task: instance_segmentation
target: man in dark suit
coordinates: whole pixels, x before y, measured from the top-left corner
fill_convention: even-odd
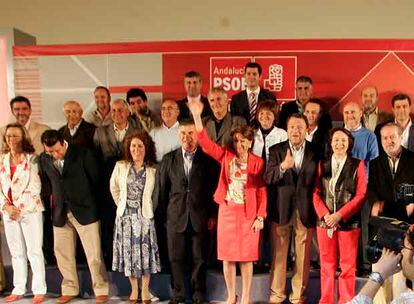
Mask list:
[[[286,103],[282,105],[281,110],[279,116],[278,127],[286,130],[287,126],[287,120],[292,114],[296,113],[300,113],[300,114],[304,113],[304,105],[309,101],[313,94],[313,83],[312,79],[308,76],[301,76],[297,77],[295,90],[296,94],[296,100],[291,101]],[[323,122],[324,117],[321,117]]]
[[[414,204],[407,205],[403,202],[396,200],[396,189],[398,185],[405,183],[414,184],[414,153],[401,146],[402,140],[402,128],[397,124],[392,122],[384,125],[380,131],[383,150],[378,157],[370,162],[370,172],[368,188],[368,199],[372,206],[371,213],[372,216],[382,216],[394,218],[411,223],[413,222],[412,217],[414,209]],[[398,297],[400,292],[405,289],[405,277],[399,272],[393,276],[392,281],[384,283],[384,287],[376,294],[376,301],[383,303],[390,303],[392,299]]]
[[[269,162],[264,177],[269,189],[268,217],[271,221],[271,230],[273,259],[270,280],[270,303],[282,303],[286,298],[285,286],[286,278],[287,256],[292,233],[294,234],[295,250],[295,270],[292,280],[292,292],[289,298],[291,303],[306,303],[306,298],[305,294],[308,280],[310,257],[310,248],[313,230],[316,223],[316,216],[313,205],[312,197],[314,182],[316,176],[318,159],[311,143],[306,141],[307,118],[303,115],[295,113],[289,117],[287,124],[288,141],[277,144],[271,147],[269,153]]]
[[[106,270],[103,262],[100,244],[99,222],[97,209],[100,174],[99,167],[94,153],[89,149],[75,145],[69,145],[64,139],[62,134],[55,130],[47,130],[42,135],[41,139],[45,152],[40,155],[39,162],[40,174],[42,178],[42,185],[51,190],[52,200],[52,215],[54,238],[54,249],[58,267],[63,277],[62,286],[62,296],[57,299],[57,303],[67,303],[79,294],[79,283],[76,268],[75,249],[77,233],[80,237],[86,256],[91,274],[97,304],[107,302],[109,289]]]
[[[209,219],[213,205],[213,187],[210,173],[213,160],[197,147],[196,132],[194,122],[189,120],[180,122],[179,131],[180,148],[165,155],[159,166],[156,188],[154,192],[153,201],[158,204],[157,212],[162,214],[161,218],[166,222],[169,261],[171,265],[171,274],[172,296],[170,303],[184,302],[185,294],[184,285],[185,271],[190,264],[191,274],[191,287],[193,304],[204,302],[206,269],[205,265],[206,249],[206,235]]]
[[[329,131],[332,127],[332,123],[330,115],[327,109],[325,104],[320,100],[316,98],[312,98],[304,105],[304,114],[307,118],[308,122],[308,127],[306,136],[306,140],[312,142],[318,155],[319,159],[325,159],[328,155],[328,145]]]
[[[96,127],[92,124],[87,122],[82,118],[83,110],[80,104],[76,101],[71,100],[64,103],[63,110],[67,123],[66,125],[61,127],[59,130],[63,135],[64,139],[70,144],[78,145],[89,148],[94,148],[93,139]]]
[[[276,103],[276,98],[274,94],[268,90],[264,89],[259,86],[259,82],[262,74],[262,67],[258,63],[250,62],[245,65],[244,72],[244,76],[246,84],[246,89],[234,95],[233,95],[230,107],[231,114],[234,116],[240,116],[244,118],[248,123],[251,127],[258,128],[258,123],[256,119],[256,113],[258,104],[266,100],[274,100]]]
[[[211,110],[208,101],[206,97],[201,95],[202,81],[201,74],[196,71],[190,71],[185,74],[184,79],[184,85],[187,95],[187,97],[177,101],[179,108],[180,113],[179,114],[178,121],[191,118],[191,114],[188,107],[188,102],[191,102],[192,100],[201,101],[204,106],[202,114],[202,117],[207,117],[205,116],[211,115]]]
[[[401,127],[402,131],[402,146],[407,149],[414,152],[414,126],[410,117],[411,111],[411,98],[406,94],[396,94],[392,99],[392,110],[395,118],[395,122]]]
[[[129,118],[130,113],[126,101],[122,99],[116,99],[111,104],[111,111],[112,123],[108,125],[97,128],[94,135],[94,143],[99,155],[103,160],[104,167],[103,174],[102,183],[100,187],[104,199],[100,205],[100,212],[102,221],[101,225],[102,229],[102,245],[105,262],[108,268],[112,263],[112,253],[113,231],[116,213],[116,207],[109,189],[109,181],[116,162],[122,158],[123,152],[123,139],[132,133],[136,130],[133,120]]]
[[[377,138],[378,144],[381,140],[381,136],[380,131],[385,124],[392,121],[399,125],[402,130],[402,146],[410,151],[414,152],[414,124],[412,124],[411,113],[411,99],[409,95],[402,93],[393,96],[391,103],[392,105],[393,118],[381,124],[378,124],[375,130],[375,134]],[[378,147],[380,152],[383,152],[383,147],[379,143]]]

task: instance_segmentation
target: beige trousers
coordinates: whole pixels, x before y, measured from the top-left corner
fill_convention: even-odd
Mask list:
[[[285,290],[286,286],[287,258],[290,240],[293,232],[295,247],[295,262],[292,279],[292,292],[289,298],[291,303],[305,303],[306,299],[305,293],[308,282],[309,273],[310,255],[312,236],[314,229],[309,229],[304,226],[300,219],[298,210],[296,208],[292,217],[287,225],[279,225],[272,222],[271,229],[272,251],[272,265],[270,277],[270,297],[269,302],[275,303],[282,302],[286,299],[286,294]]]
[[[70,211],[67,215],[67,223],[62,227],[53,227],[54,235],[54,250],[57,261],[58,267],[63,277],[62,286],[62,295],[69,295],[74,296],[79,294],[79,283],[76,265],[76,232],[79,236],[84,249],[92,280],[92,285],[95,296],[104,295],[108,295],[109,289],[107,274],[103,260],[101,251],[100,230],[99,221],[86,225],[82,225],[76,220]]]

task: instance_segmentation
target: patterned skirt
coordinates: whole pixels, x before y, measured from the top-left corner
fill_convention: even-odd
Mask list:
[[[156,273],[160,271],[160,261],[155,228],[153,219],[149,219],[142,217],[141,213],[135,208],[128,207],[128,202],[124,214],[125,215],[116,218],[113,245],[113,257],[112,270],[126,273],[125,276],[140,277],[144,275]]]

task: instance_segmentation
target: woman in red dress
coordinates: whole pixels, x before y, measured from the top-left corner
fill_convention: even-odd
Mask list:
[[[218,224],[217,230],[218,258],[223,261],[223,271],[228,293],[227,304],[235,303],[237,299],[235,292],[236,288],[236,263],[239,262],[242,279],[242,292],[241,303],[248,304],[253,272],[253,261],[258,260],[258,255],[260,230],[263,229],[263,221],[266,215],[266,188],[263,180],[264,162],[260,157],[254,155],[250,152],[255,133],[250,126],[239,126],[232,130],[231,135],[233,139],[233,150],[219,146],[209,138],[206,131],[203,127],[201,116],[203,106],[202,102],[192,101],[189,106],[194,118],[198,141],[203,151],[221,163],[221,168],[218,185],[214,198],[219,205]]]

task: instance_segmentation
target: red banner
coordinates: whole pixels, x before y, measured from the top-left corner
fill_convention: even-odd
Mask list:
[[[74,45],[26,46],[14,48],[15,60],[19,62],[19,75],[25,74],[22,66],[28,57],[43,58],[39,62],[39,74],[42,81],[40,87],[33,88],[33,94],[40,92],[43,107],[44,100],[56,100],[56,94],[61,92],[62,98],[68,92],[79,92],[79,98],[85,98],[85,93],[97,84],[104,84],[111,88],[113,94],[124,94],[130,87],[139,86],[154,94],[161,93],[157,98],[181,98],[185,96],[183,77],[188,70],[200,71],[203,79],[202,93],[205,95],[210,87],[221,85],[228,91],[230,96],[244,88],[243,67],[249,61],[256,61],[263,66],[261,85],[276,93],[279,101],[295,99],[294,85],[296,77],[303,75],[311,76],[314,83],[314,96],[320,98],[330,105],[334,119],[339,119],[338,110],[343,102],[350,100],[359,101],[362,88],[369,85],[377,86],[379,94],[379,107],[390,110],[392,96],[398,92],[404,92],[414,97],[414,40],[371,40],[355,39],[347,40],[326,40],[253,40],[221,41],[187,41],[120,43]],[[16,84],[16,90],[29,95],[32,88],[26,87],[22,84]],[[33,73],[33,67],[28,66],[27,72],[29,76]]]

